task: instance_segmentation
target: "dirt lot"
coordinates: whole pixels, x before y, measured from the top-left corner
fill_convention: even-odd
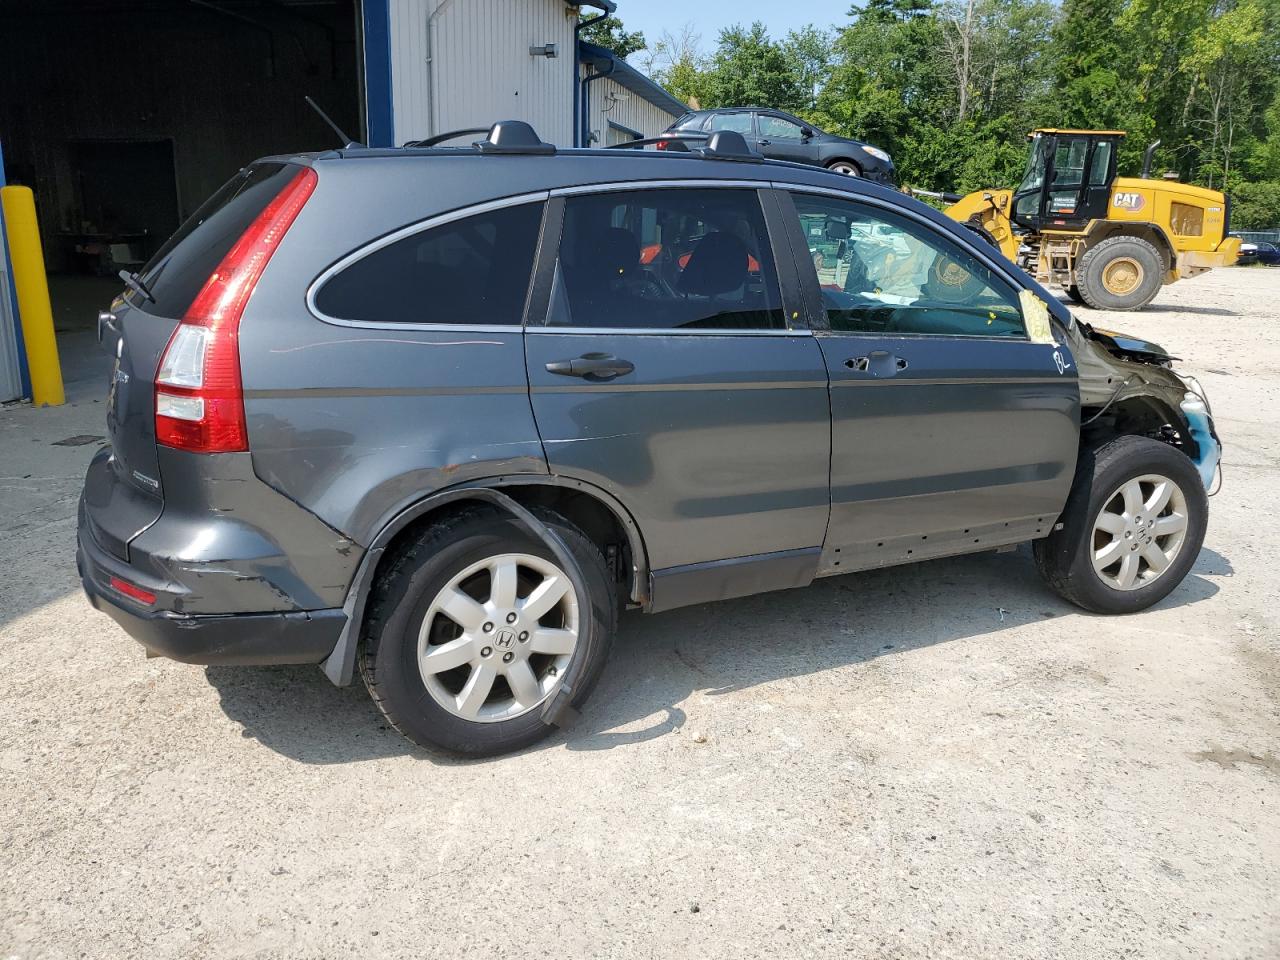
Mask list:
[[[582,721],[542,747],[497,761],[465,764],[421,753],[384,727],[362,688],[333,689],[316,668],[209,670],[152,659],[80,596],[73,565],[74,506],[84,465],[97,445],[51,446],[53,440],[102,433],[102,364],[72,359],[74,405],[58,410],[0,409],[0,957],[799,957],[1280,957],[1280,414],[1280,270],[1231,268],[1169,288],[1140,315],[1081,315],[1158,340],[1207,386],[1226,446],[1225,481],[1199,562],[1185,584],[1153,611],[1120,620],[1083,615],[1040,585],[1025,549],[826,580],[808,589],[626,620],[616,654]],[[87,333],[64,336],[64,352],[76,355]]]

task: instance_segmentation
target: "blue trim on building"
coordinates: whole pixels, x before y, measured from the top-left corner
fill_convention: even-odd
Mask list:
[[[9,278],[8,301],[13,325],[21,392],[23,398],[30,399],[32,395],[30,376],[25,347],[25,342],[20,317],[7,238],[7,233],[2,210],[0,210],[0,255],[4,260],[6,274]],[[0,187],[7,185],[4,167],[3,146],[0,142]]]
[[[367,145],[373,147],[394,147],[394,126],[390,14],[390,0],[362,0],[362,12],[367,130]]]

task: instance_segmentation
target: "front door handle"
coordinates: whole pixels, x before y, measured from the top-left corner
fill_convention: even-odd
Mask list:
[[[859,373],[864,373],[874,378],[884,378],[891,377],[908,368],[909,364],[905,358],[898,357],[886,350],[875,350],[864,356],[847,359],[843,364],[848,368]]]
[[[771,140],[767,139],[762,139],[758,140],[758,145],[764,146],[771,145]]]
[[[552,361],[545,364],[545,369],[552,374],[578,377],[594,381],[606,381],[633,372],[635,368],[631,362],[604,353],[589,353],[580,357],[568,360]]]

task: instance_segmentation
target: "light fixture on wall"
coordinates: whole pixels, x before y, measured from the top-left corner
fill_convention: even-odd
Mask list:
[[[557,43],[552,42],[541,45],[530,46],[529,51],[530,55],[535,57],[539,56],[549,58],[557,58],[559,54]]]

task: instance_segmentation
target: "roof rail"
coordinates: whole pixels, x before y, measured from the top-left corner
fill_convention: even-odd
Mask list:
[[[664,136],[627,141],[607,146],[603,149],[620,150],[642,147],[647,145],[689,141],[704,144],[695,148],[685,148],[687,152],[706,159],[728,160],[742,162],[762,162],[766,159],[759,153],[750,148],[740,133],[728,130],[719,130],[709,135],[703,134],[668,134]]]
[[[497,121],[489,127],[464,128],[445,132],[422,140],[407,141],[403,146],[407,148],[429,148],[462,136],[483,133],[487,135],[484,140],[476,141],[471,145],[480,152],[488,154],[524,154],[547,155],[556,153],[556,146],[542,141],[534,129],[527,122],[516,120]]]

